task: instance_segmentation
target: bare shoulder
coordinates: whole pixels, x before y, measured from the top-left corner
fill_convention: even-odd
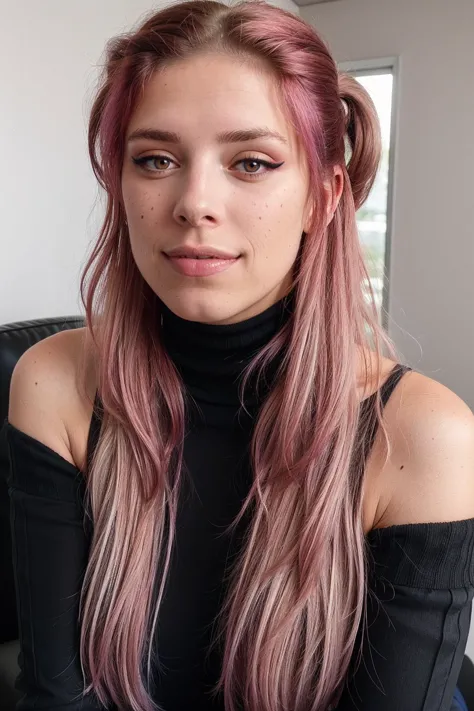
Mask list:
[[[78,462],[77,438],[84,440],[84,431],[92,411],[94,380],[91,342],[86,328],[61,331],[42,340],[32,346],[21,356],[14,369],[11,381],[8,420],[12,425],[51,448],[68,461],[76,466],[82,466],[83,462]]]
[[[458,395],[442,384],[420,373],[408,372],[395,389],[384,410],[384,421],[391,444],[391,453],[386,466],[380,477],[380,495],[376,528],[407,523],[439,522],[460,520],[474,517],[474,415],[470,408]]]

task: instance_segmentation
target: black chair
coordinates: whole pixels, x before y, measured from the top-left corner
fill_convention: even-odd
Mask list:
[[[14,711],[16,703],[19,699],[19,694],[13,686],[19,672],[18,661],[19,648],[17,612],[12,557],[12,546],[9,499],[6,481],[6,472],[8,464],[6,445],[2,429],[0,429],[0,644],[0,711]],[[13,370],[21,355],[35,343],[59,331],[81,327],[85,324],[80,316],[49,318],[8,324],[0,327],[0,428],[8,414],[10,382]]]
[[[8,464],[5,439],[0,429],[0,614],[0,711],[14,711],[19,695],[14,686],[15,680],[19,672],[18,661],[19,648],[16,600],[12,556],[9,501],[6,479],[6,471]],[[59,331],[80,327],[84,325],[82,317],[77,316],[49,318],[8,324],[0,327],[0,425],[7,418],[11,375],[16,364],[22,354],[35,343]],[[459,678],[459,686],[470,711],[474,711],[474,664],[465,655]]]
[[[474,711],[474,665],[470,658],[465,655],[463,661],[458,681],[458,687],[463,695],[469,710],[470,711]]]

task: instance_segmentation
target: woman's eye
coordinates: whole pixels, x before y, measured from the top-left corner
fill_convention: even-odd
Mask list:
[[[169,162],[173,162],[172,159],[165,156],[158,155],[156,156],[146,156],[138,158],[132,158],[133,162],[146,170],[150,172],[166,172],[166,170],[162,170],[157,166],[160,162],[162,163],[165,161]],[[153,162],[154,168],[153,168],[148,165]]]
[[[282,166],[283,162],[277,163],[273,163],[254,157],[246,157],[234,163],[234,165],[245,164],[252,166],[249,172],[247,170],[239,171],[252,178],[258,178],[270,171]],[[156,155],[152,156],[146,156],[138,158],[132,158],[133,162],[147,171],[152,173],[169,172],[166,166],[163,166],[164,163],[174,163],[172,159],[163,155]],[[265,169],[263,172],[258,169],[263,166]],[[256,166],[257,170],[254,169]],[[159,167],[161,163],[161,168]]]
[[[261,166],[264,166],[266,170],[258,172],[253,169],[249,172],[244,171],[245,174],[251,177],[259,177],[265,174],[271,170],[274,170],[279,167],[284,163],[282,162],[278,163],[274,163],[253,157],[247,157],[238,161],[233,165],[237,165],[241,163],[246,164],[257,164],[257,168]]]

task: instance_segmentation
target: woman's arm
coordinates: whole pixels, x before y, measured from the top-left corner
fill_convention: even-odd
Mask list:
[[[19,673],[15,686],[23,695],[16,708],[20,711],[43,709],[58,711],[94,711],[103,708],[90,693],[82,701],[83,679],[79,657],[79,628],[78,619],[80,590],[88,558],[89,538],[84,523],[83,501],[85,486],[83,474],[75,465],[68,447],[67,430],[63,418],[66,406],[74,407],[74,394],[68,362],[61,347],[66,340],[53,337],[34,346],[20,360],[14,372],[11,386],[9,420],[5,425],[10,464],[7,480],[10,502],[14,569],[20,640]]]
[[[396,526],[371,532],[368,537],[371,571],[367,610],[367,627],[364,635],[360,664],[355,653],[346,687],[336,711],[450,711],[469,632],[474,591],[474,519],[456,522]],[[359,634],[356,651],[360,648],[361,635]]]
[[[389,464],[381,475],[382,527],[368,533],[371,569],[367,607],[367,628],[363,643],[363,654],[359,664],[355,653],[347,686],[338,706],[338,711],[449,711],[469,632],[474,584],[474,416],[465,403],[444,386],[414,372],[406,381],[406,386],[386,408],[385,417],[393,448]]]

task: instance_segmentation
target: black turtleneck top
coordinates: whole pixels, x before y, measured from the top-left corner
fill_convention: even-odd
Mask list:
[[[249,414],[239,410],[238,378],[246,362],[271,339],[290,314],[284,299],[253,318],[235,324],[219,326],[185,321],[162,304],[164,344],[185,382],[187,411],[184,463],[189,476],[184,476],[178,513],[176,546],[153,646],[166,673],[155,673],[151,695],[164,711],[224,711],[223,702],[207,694],[219,677],[220,658],[217,644],[212,654],[206,655],[212,638],[212,624],[223,600],[224,575],[239,548],[239,528],[232,537],[223,533],[238,513],[250,488],[249,441],[259,401],[253,388],[245,402]],[[337,711],[449,711],[467,639],[474,588],[474,519],[456,522],[402,525],[371,531],[366,538],[371,562],[368,602],[368,639],[364,640],[362,663],[352,664]],[[84,523],[84,475],[57,453],[5,421],[11,464],[7,476],[10,498],[14,564],[21,652],[16,686],[22,695],[16,710],[92,711],[103,708],[92,694],[80,699],[83,682],[79,657],[78,599],[89,551],[90,536]],[[382,388],[383,402],[387,401],[407,367],[397,366]],[[91,455],[100,431],[100,408],[94,407],[87,447]],[[373,396],[362,405],[373,407]]]

